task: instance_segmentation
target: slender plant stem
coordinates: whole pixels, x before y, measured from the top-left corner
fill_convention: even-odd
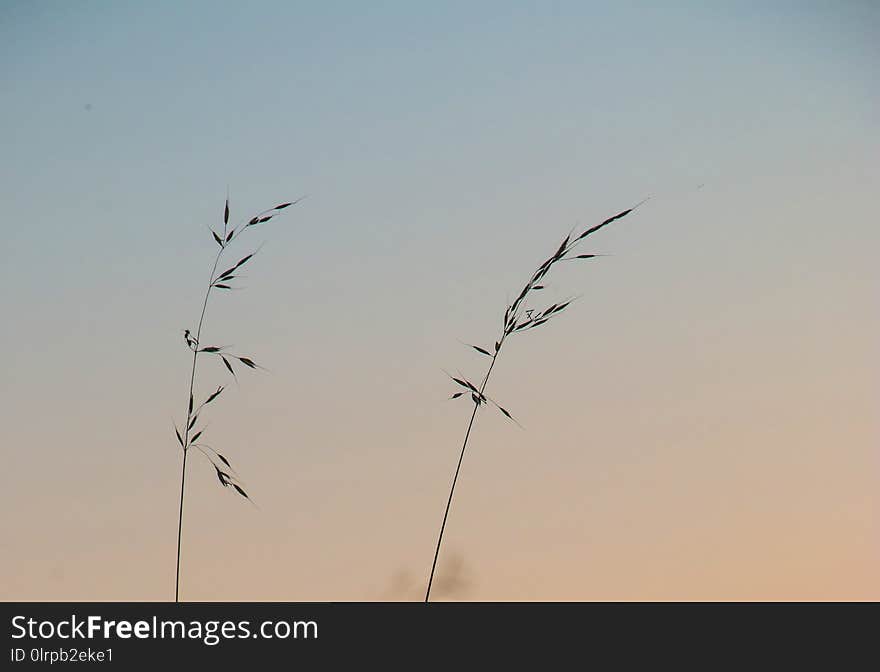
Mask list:
[[[443,536],[453,497],[455,488],[468,442],[478,409],[480,405],[480,401],[475,401],[472,415],[469,421],[458,461],[447,502],[438,538],[426,592],[425,603],[429,602],[430,594],[438,559]],[[479,396],[482,397],[500,351],[500,346],[493,356],[491,363],[485,375],[479,391]]]
[[[189,395],[187,399],[187,416],[184,431],[183,451],[178,528],[175,591],[175,602],[179,602],[180,568],[182,530],[186,469],[186,465],[189,443],[190,425],[193,412],[191,401],[193,393],[200,342],[200,337],[210,293],[215,281],[215,273],[225,247],[225,244],[219,251],[214,261],[210,276],[210,280],[206,291],[196,332],[191,371],[191,378],[189,388]]]
[[[182,448],[182,461],[177,543],[175,586],[175,602],[179,602],[180,588],[180,568],[187,457],[189,448],[196,447],[207,457],[217,471],[218,478],[223,486],[231,485],[242,497],[249,499],[248,495],[230,475],[224,472],[202,446],[195,442],[204,431],[205,427],[195,432],[198,416],[202,408],[218,396],[224,390],[222,385],[196,407],[194,397],[194,389],[199,352],[219,355],[229,372],[235,377],[233,367],[221,352],[224,348],[215,346],[203,347],[201,343],[201,335],[211,290],[215,288],[227,290],[233,289],[225,283],[235,277],[235,272],[257,254],[258,249],[242,258],[235,265],[218,275],[217,270],[220,261],[231,242],[235,241],[246,228],[269,221],[280,211],[302,200],[283,203],[259,213],[249,220],[243,221],[229,230],[229,200],[227,196],[224,210],[222,236],[212,227],[207,227],[220,248],[214,260],[202,305],[195,334],[191,335],[188,329],[184,333],[186,343],[193,353],[187,405],[186,421],[182,435],[175,423],[175,433]],[[249,368],[261,368],[249,358],[236,355],[230,355]],[[225,457],[211,449],[226,467],[235,472]]]
[[[606,219],[597,225],[589,227],[576,237],[572,238],[574,230],[565,237],[555,253],[539,266],[518,296],[507,308],[504,314],[504,329],[500,339],[495,344],[495,352],[479,390],[469,381],[452,378],[455,382],[471,390],[474,403],[474,409],[468,425],[450,490],[439,534],[425,597],[425,603],[429,601],[431,589],[443,536],[462,463],[477,413],[481,404],[491,402],[509,418],[516,422],[506,410],[484,395],[489,378],[507,336],[520,331],[529,330],[542,325],[569,305],[575,299],[569,299],[560,303],[555,303],[548,308],[537,312],[526,308],[527,297],[533,290],[544,289],[539,284],[556,262],[577,259],[589,259],[604,255],[586,254],[567,257],[585,238],[608,225],[624,217],[644,203],[646,199],[634,206]],[[485,349],[472,345],[477,350],[485,354],[490,354]],[[464,394],[459,391],[452,398],[456,398]]]
[[[179,602],[179,587],[180,565],[181,536],[182,532],[182,525],[185,481],[187,450],[184,449],[183,453],[181,483],[181,488],[179,510],[179,518],[177,546],[176,583],[175,581],[175,603]]]

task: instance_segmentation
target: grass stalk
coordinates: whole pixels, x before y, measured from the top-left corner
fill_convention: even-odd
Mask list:
[[[243,257],[237,263],[221,273],[217,271],[221,261],[232,243],[246,230],[269,221],[282,210],[300,201],[283,203],[259,213],[229,230],[229,202],[227,197],[224,208],[222,235],[210,228],[213,239],[219,247],[214,259],[194,336],[189,329],[184,330],[184,341],[192,353],[186,417],[182,433],[175,424],[175,434],[182,451],[182,461],[178,524],[176,568],[175,577],[175,602],[179,602],[181,555],[187,460],[189,450],[194,447],[200,450],[215,469],[219,482],[225,487],[231,486],[240,496],[249,499],[238,478],[227,471],[233,468],[226,457],[206,444],[198,442],[204,432],[204,427],[197,430],[199,415],[203,408],[217,399],[225,388],[221,385],[196,407],[194,394],[195,390],[197,367],[200,355],[219,357],[229,374],[236,376],[231,362],[235,360],[251,369],[259,368],[251,358],[227,352],[224,346],[202,346],[202,332],[210,296],[213,290],[221,291],[234,289],[230,284],[236,277],[236,271],[252,259],[255,251]]]
[[[479,386],[475,385],[465,378],[450,377],[462,390],[455,392],[451,398],[456,399],[470,393],[473,409],[467,427],[448,496],[426,589],[425,603],[429,602],[442,542],[463,460],[478,412],[483,405],[493,405],[509,420],[517,422],[507,410],[485,394],[489,379],[505,342],[510,336],[539,327],[558,315],[572,303],[573,299],[554,304],[542,310],[528,308],[528,302],[533,293],[544,289],[542,282],[555,264],[561,261],[586,260],[605,255],[595,254],[572,254],[582,240],[611,223],[623,218],[641,205],[642,202],[613,216],[573,237],[571,233],[565,237],[555,253],[541,264],[512,303],[507,306],[504,313],[503,328],[500,336],[494,345],[494,350],[474,345],[469,346],[481,354],[492,358]]]

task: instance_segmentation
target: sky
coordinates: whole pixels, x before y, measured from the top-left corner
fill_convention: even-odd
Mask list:
[[[583,251],[610,255],[553,271],[546,298],[580,297],[560,318],[507,344],[486,391],[514,414],[524,428],[481,410],[457,485],[438,570],[435,598],[465,600],[880,600],[877,308],[878,64],[880,7],[871,2],[443,2],[7,2],[0,4],[0,194],[5,222],[0,284],[2,375],[0,379],[0,600],[167,600],[173,597],[181,453],[171,426],[184,417],[190,361],[181,330],[195,326],[227,192],[234,223],[285,200],[308,197],[238,243],[231,256],[261,247],[238,291],[211,298],[202,339],[233,347],[268,369],[242,373],[210,411],[205,437],[236,466],[253,504],[222,488],[206,460],[190,455],[180,580],[183,600],[418,600],[423,594],[450,483],[470,411],[444,372],[480,378],[487,361],[464,344],[492,345],[507,302],[572,227],[591,225],[650,196],[637,211],[587,240]],[[228,380],[216,362],[200,367],[196,388],[203,396]]]

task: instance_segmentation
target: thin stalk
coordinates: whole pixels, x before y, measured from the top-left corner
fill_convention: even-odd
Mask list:
[[[182,525],[184,497],[185,479],[186,469],[187,451],[185,448],[183,452],[180,500],[179,507],[179,514],[177,544],[176,582],[175,583],[175,603],[179,602],[179,585],[181,545]]]
[[[440,530],[431,569],[425,597],[425,603],[429,602],[430,594],[443,536],[453,497],[455,488],[468,442],[477,412],[480,406],[480,401],[475,401],[472,415],[469,421],[452,483],[446,506]],[[500,351],[500,346],[493,356],[492,360],[479,390],[479,395],[478,399],[482,397]],[[503,345],[503,336],[500,342]]]
[[[175,588],[175,602],[179,602],[180,566],[182,531],[186,469],[186,464],[189,444],[190,426],[193,411],[190,402],[193,394],[198,355],[200,346],[200,337],[210,293],[215,281],[216,270],[226,246],[224,245],[220,249],[214,261],[210,276],[210,280],[206,291],[196,332],[191,371],[191,378],[189,388],[189,395],[187,399],[187,416],[184,428],[183,454],[182,465],[178,528]]]
[[[563,240],[554,254],[541,264],[533,274],[515,300],[507,306],[504,315],[504,329],[500,338],[495,344],[495,351],[490,365],[479,388],[467,380],[452,377],[453,381],[471,392],[474,404],[474,409],[468,424],[449,494],[439,534],[424,601],[429,602],[431,589],[444,533],[457,481],[477,412],[481,404],[491,402],[509,419],[518,424],[509,412],[484,394],[491,373],[507,336],[539,327],[552,319],[572,303],[573,299],[557,302],[542,310],[526,309],[531,291],[543,289],[542,280],[550,271],[553,265],[560,261],[578,259],[590,259],[603,255],[593,254],[583,254],[572,257],[567,257],[585,238],[614,222],[624,217],[642,204],[644,200],[635,206],[606,219],[600,223],[585,230],[579,235],[573,238],[574,229]],[[487,349],[474,345],[470,346],[484,354],[489,354]],[[466,392],[460,390],[451,398],[457,398]]]
[[[250,499],[237,478],[223,470],[228,468],[235,473],[227,458],[211,448],[223,467],[196,442],[208,426],[196,429],[197,419],[201,410],[219,396],[223,390],[222,386],[195,407],[194,388],[199,353],[218,355],[230,374],[235,378],[236,374],[227,356],[236,359],[241,364],[251,369],[261,368],[249,357],[224,353],[225,346],[202,346],[201,335],[211,290],[215,288],[226,290],[233,289],[227,283],[237,277],[236,271],[256,255],[260,248],[243,257],[233,266],[218,274],[218,265],[229,245],[239,237],[245,229],[270,221],[282,210],[300,201],[282,203],[260,213],[229,230],[229,202],[227,197],[224,210],[222,236],[212,227],[207,227],[219,249],[214,260],[194,336],[187,330],[183,331],[186,343],[193,353],[187,405],[186,421],[182,435],[175,424],[175,433],[183,451],[178,522],[177,549],[175,584],[175,602],[179,602],[181,548],[187,459],[189,448],[194,446],[203,452],[216,471],[217,477],[223,487],[231,486],[243,498]]]

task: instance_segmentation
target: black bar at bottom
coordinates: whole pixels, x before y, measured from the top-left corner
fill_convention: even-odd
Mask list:
[[[601,665],[602,669],[689,662],[706,668],[735,663],[761,668],[771,665],[791,666],[797,659],[849,670],[849,664],[873,659],[870,647],[878,621],[877,603],[433,603],[0,603],[7,645],[2,669],[82,669],[155,669],[159,666],[193,664],[220,669],[262,669],[271,665],[317,665],[319,669],[334,669],[338,665],[382,665],[384,669],[435,669],[440,665],[473,668],[476,662],[520,668],[529,663],[539,669],[582,668]]]

